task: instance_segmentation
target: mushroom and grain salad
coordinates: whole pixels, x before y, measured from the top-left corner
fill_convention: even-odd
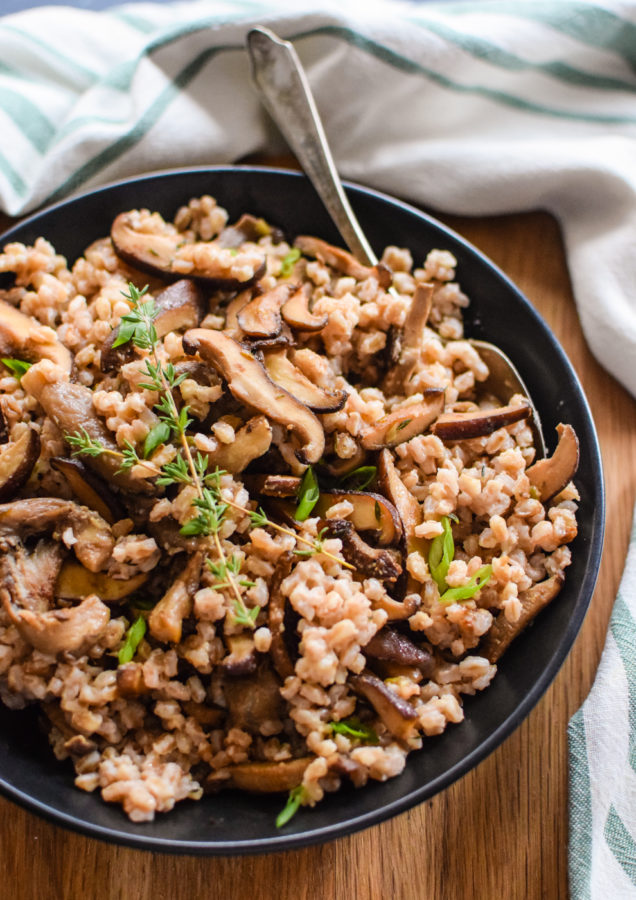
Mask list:
[[[463,718],[462,697],[488,687],[502,653],[540,610],[559,593],[576,531],[578,441],[570,425],[560,425],[556,450],[550,459],[536,459],[528,399],[489,394],[487,366],[463,335],[461,314],[468,301],[455,280],[455,260],[448,251],[433,250],[415,267],[409,251],[388,246],[376,267],[362,266],[348,253],[313,236],[287,237],[263,220],[247,214],[232,224],[213,198],[204,196],[179,209],[172,223],[147,210],[124,211],[70,268],[43,237],[31,247],[9,243],[0,255],[0,271],[14,275],[0,297],[0,693],[11,709],[39,702],[55,756],[73,761],[76,785],[121,805],[132,821],[148,821],[180,800],[230,788],[289,795],[278,824],[348,781],[357,787],[400,774],[409,752]]]

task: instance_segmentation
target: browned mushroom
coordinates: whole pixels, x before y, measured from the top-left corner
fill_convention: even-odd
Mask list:
[[[253,461],[261,457],[269,450],[272,440],[272,429],[266,417],[261,415],[253,417],[241,428],[236,433],[233,442],[229,444],[218,443],[218,448],[207,453],[210,464],[233,474],[241,473]]]
[[[431,654],[415,644],[405,635],[394,629],[386,627],[377,632],[363,648],[363,652],[365,656],[374,660],[398,664],[402,666],[415,667],[419,669],[426,678],[431,677],[435,667],[435,663]]]
[[[91,439],[104,447],[105,452],[98,456],[86,456],[86,465],[107,481],[112,483],[130,493],[152,493],[155,487],[144,480],[132,476],[130,472],[121,470],[121,460],[118,447],[111,433],[97,415],[93,406],[93,396],[91,390],[84,385],[62,381],[42,383],[38,382],[37,388],[33,387],[33,393],[46,413],[65,436],[77,435],[85,431]],[[32,393],[32,386],[30,382],[27,390]],[[24,378],[31,374],[31,369]]]
[[[225,697],[232,726],[245,730],[252,734],[259,734],[263,724],[279,721],[284,712],[283,700],[280,694],[280,684],[274,673],[269,668],[260,668],[256,673],[240,678],[225,678],[223,685]]]
[[[372,601],[372,608],[384,610],[387,614],[387,622],[403,621],[409,618],[417,612],[421,605],[421,597],[419,593],[412,592],[408,594],[402,599],[396,599],[392,597],[384,596]],[[400,596],[405,592],[402,591]]]
[[[265,272],[266,262],[263,253],[249,252],[239,253],[234,256],[217,241],[192,243],[185,242],[181,233],[167,227],[164,231],[156,232],[143,231],[138,221],[140,213],[134,210],[122,213],[115,218],[111,230],[111,238],[116,254],[123,260],[137,269],[168,281],[176,281],[185,276],[194,279],[211,288],[230,291],[244,288],[258,280]],[[210,249],[218,250],[211,254]]]
[[[19,426],[19,433],[14,440],[0,446],[0,502],[6,502],[12,499],[28,480],[39,456],[40,448],[40,441],[38,432],[30,426]]]
[[[130,662],[125,664],[119,665],[116,671],[116,681],[118,693],[121,697],[129,698],[139,696],[148,692],[148,687],[145,682],[143,670],[143,664],[135,662]]]
[[[15,358],[31,362],[43,359],[49,359],[68,375],[72,368],[72,357],[70,351],[58,340],[54,331],[0,299],[0,357]]]
[[[240,677],[253,674],[257,667],[257,659],[253,636],[247,633],[241,633],[234,635],[228,635],[225,639],[230,652],[222,661],[221,666],[224,672],[231,677]]]
[[[388,546],[397,544],[402,536],[402,526],[395,507],[383,496],[374,492],[351,491],[326,490],[321,492],[312,514],[326,519],[329,509],[336,504],[346,500],[353,505],[353,511],[349,514],[349,518],[357,532],[374,532],[377,542],[382,546]]]
[[[94,643],[103,632],[110,618],[110,610],[96,595],[89,595],[76,607],[37,612],[16,608],[11,604],[9,591],[1,590],[4,609],[24,640],[43,653],[54,655],[60,652],[75,652]]]
[[[259,293],[257,284],[253,287],[243,290],[230,300],[225,309],[225,316],[224,333],[237,340],[242,338],[243,334],[238,321],[238,314],[243,307],[249,302],[255,294]]]
[[[344,406],[347,396],[346,391],[328,391],[321,388],[308,379],[291,361],[288,357],[285,349],[269,350],[263,354],[264,365],[270,379],[310,409],[318,413],[330,413],[338,411]]]
[[[244,476],[243,481],[246,487],[250,493],[264,496],[282,498],[288,498],[297,496],[300,488],[301,478],[297,476],[281,475],[252,474]]]
[[[283,680],[294,674],[294,668],[283,637],[285,612],[285,598],[281,591],[281,585],[283,581],[291,572],[294,556],[292,551],[286,551],[279,558],[276,564],[269,588],[269,598],[267,607],[268,615],[268,625],[271,635],[270,653],[275,670]]]
[[[166,333],[197,327],[206,314],[207,306],[201,289],[192,279],[181,279],[169,285],[157,294],[154,301],[156,313],[154,320],[154,325],[158,338],[164,337]],[[117,347],[112,347],[119,335],[119,326],[116,326],[104,343],[101,350],[100,367],[103,372],[117,371],[125,363],[134,358],[135,346],[131,340]]]
[[[526,472],[531,484],[538,490],[541,502],[545,502],[560,492],[572,479],[577,471],[579,460],[579,445],[577,436],[571,425],[559,423],[556,429],[559,437],[557,446],[552,456],[547,459],[540,459],[528,468]]]
[[[303,757],[288,760],[240,763],[229,767],[219,776],[214,773],[208,778],[208,787],[219,789],[224,788],[233,788],[256,793],[271,793],[286,792],[298,786],[302,782],[304,771],[315,757]]]
[[[302,235],[295,238],[294,245],[305,255],[315,258],[345,275],[353,277],[357,280],[363,280],[370,277],[375,277],[381,287],[387,289],[392,283],[392,273],[385,264],[379,263],[372,267],[366,266],[359,262],[350,252],[330,244],[316,237]]]
[[[366,451],[357,444],[353,456],[346,458],[333,457],[329,458],[324,461],[324,467],[329,474],[337,478],[343,478],[364,464],[366,459]]]
[[[563,575],[556,574],[545,580],[534,585],[519,596],[522,608],[519,619],[515,622],[510,622],[501,611],[481,642],[480,650],[491,663],[495,663],[505,651],[513,640],[518,636],[543,608],[547,606],[559,593],[564,581]]]
[[[191,355],[198,352],[204,360],[211,364],[227,382],[230,392],[244,404],[260,411],[270,419],[287,427],[300,445],[295,454],[303,464],[314,464],[321,458],[325,444],[324,430],[316,415],[294,397],[272,382],[261,363],[248,351],[227,335],[207,329],[194,329],[185,334],[183,341],[184,350]]]
[[[356,531],[352,522],[348,520],[328,519],[320,523],[327,526],[329,534],[340,539],[342,544],[342,555],[346,561],[353,565],[358,573],[365,577],[378,579],[382,581],[393,582],[397,581],[402,572],[399,552],[392,550],[372,547],[362,539]]]
[[[532,413],[532,409],[529,403],[525,401],[517,405],[510,405],[493,409],[479,409],[472,411],[442,413],[432,426],[431,431],[443,441],[458,441],[486,436],[499,429],[530,417]]]
[[[279,242],[282,236],[278,229],[273,228],[265,219],[256,217],[246,212],[234,224],[226,226],[220,233],[218,239],[221,245],[230,249],[239,248],[244,242],[258,242],[262,237],[271,236],[274,242]]]
[[[318,315],[311,312],[309,308],[309,300],[306,292],[303,287],[299,287],[283,305],[281,309],[281,316],[288,325],[297,330],[307,332],[317,332],[322,330],[326,325],[328,321],[328,314]]]
[[[81,504],[94,510],[111,525],[125,517],[125,511],[121,503],[109,489],[105,482],[89,470],[82,461],[70,458],[55,457],[50,460],[52,468],[62,473],[74,495]]]
[[[66,559],[62,566],[55,584],[55,596],[62,599],[73,600],[79,600],[90,594],[95,594],[105,603],[118,603],[139,589],[149,579],[149,573],[139,573],[127,579],[115,579],[103,572],[91,572],[74,559]]]
[[[349,677],[349,682],[354,691],[365,698],[375,710],[384,724],[391,733],[400,740],[407,741],[417,733],[418,716],[412,705],[400,697],[385,684],[381,679],[369,672]]]
[[[394,463],[391,453],[388,449],[383,449],[380,453],[378,459],[377,477],[380,488],[396,509],[400,517],[407,543],[408,552],[415,550],[422,552],[425,548],[425,542],[415,536],[415,529],[422,521],[421,505],[404,484]]]
[[[250,300],[240,308],[237,314],[237,322],[242,332],[250,337],[259,338],[276,337],[282,330],[281,307],[289,297],[293,286],[286,284],[279,284],[271,290],[261,294]]]
[[[431,309],[434,290],[434,286],[429,283],[421,283],[417,286],[402,329],[394,334],[392,364],[385,378],[383,388],[386,395],[401,394],[406,393],[406,388],[410,377],[420,357],[425,328]]]
[[[30,536],[48,532],[60,537],[67,543],[71,545],[78,560],[92,572],[97,572],[104,568],[111,556],[115,544],[115,540],[108,524],[94,511],[70,501],[53,498],[29,498],[0,505],[0,549],[9,548],[16,539],[20,540]]]
[[[362,448],[369,450],[373,450],[391,447],[409,440],[413,437],[424,432],[428,427],[440,414],[444,406],[444,390],[435,388],[431,388],[424,392],[425,399],[420,403],[415,403],[403,406],[382,417],[364,432],[361,439]]]
[[[188,616],[192,608],[193,596],[199,585],[203,560],[203,555],[200,551],[191,556],[183,570],[151,612],[148,621],[149,630],[152,636],[158,640],[167,643],[178,643],[181,639],[183,619]]]

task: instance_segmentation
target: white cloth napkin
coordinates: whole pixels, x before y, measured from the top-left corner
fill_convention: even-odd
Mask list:
[[[546,207],[561,222],[575,295],[587,339],[599,360],[636,396],[636,3],[625,0],[504,0],[421,4],[322,0],[314,9],[296,0],[265,2],[195,0],[167,5],[129,4],[102,14],[48,6],[0,19],[0,205],[11,216],[123,176],[169,167],[230,162],[255,151],[283,149],[251,86],[244,41],[248,28],[262,23],[293,40],[308,73],[339,170],[346,177],[449,213],[483,215]],[[636,686],[621,654],[621,639],[636,642],[636,609],[628,619],[623,612],[634,597],[634,565],[630,561],[597,682],[589,701],[572,722],[572,887],[574,899],[636,896],[634,769],[636,730]],[[620,742],[607,735],[607,723],[622,718]],[[619,690],[605,691],[622,657]]]

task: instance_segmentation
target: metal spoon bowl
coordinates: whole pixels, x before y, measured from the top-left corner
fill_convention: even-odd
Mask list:
[[[349,249],[364,265],[374,266],[378,261],[350,205],[337,171],[321,120],[304,70],[292,43],[280,38],[268,28],[256,27],[247,34],[247,47],[252,67],[252,77],[265,106],[280,130],[321,199]],[[516,393],[524,394],[532,408],[531,425],[538,457],[546,457],[546,448],[540,419],[528,390],[516,368],[506,354],[493,344],[486,341],[471,339],[470,343],[476,348],[490,371],[490,376],[483,386],[505,403]]]

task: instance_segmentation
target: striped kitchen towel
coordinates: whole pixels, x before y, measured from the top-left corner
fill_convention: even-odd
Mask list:
[[[570,839],[569,870],[571,893],[574,900],[625,900],[636,897],[636,517],[632,530],[626,565],[613,611],[603,655],[592,690],[582,707],[571,720],[568,731],[570,760]]]
[[[281,144],[251,88],[244,36],[254,24],[265,24],[293,40],[308,72],[342,175],[437,209],[460,214],[494,214],[543,207],[554,212],[562,224],[574,290],[587,340],[600,361],[636,395],[636,6],[633,0],[491,0],[485,2],[391,3],[374,0],[323,0],[312,9],[305,0],[196,0],[171,4],[137,3],[98,13],[62,7],[40,7],[0,19],[0,206],[11,216],[120,177],[168,167],[233,161],[253,151],[281,150]]]

